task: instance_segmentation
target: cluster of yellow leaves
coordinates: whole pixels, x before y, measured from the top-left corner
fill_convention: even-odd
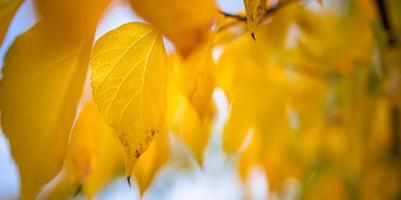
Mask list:
[[[21,199],[34,199],[45,184],[61,173],[61,177],[40,197],[52,199],[68,198],[80,188],[91,198],[102,185],[120,174],[120,156],[125,155],[126,176],[135,175],[142,192],[146,190],[156,172],[168,159],[169,151],[166,130],[166,121],[176,124],[174,129],[186,136],[182,139],[193,145],[199,145],[194,150],[200,159],[208,137],[196,136],[204,141],[201,146],[188,133],[191,125],[182,130],[180,120],[185,118],[193,123],[201,123],[199,118],[205,107],[210,107],[210,97],[213,87],[208,87],[206,92],[199,86],[198,81],[210,81],[197,78],[203,69],[189,67],[200,59],[184,61],[185,57],[190,56],[197,46],[208,39],[217,10],[215,2],[194,1],[190,5],[172,1],[133,1],[132,4],[137,12],[157,28],[141,23],[126,24],[102,37],[91,50],[93,38],[97,23],[110,0],[94,1],[35,0],[35,5],[40,17],[39,23],[16,39],[6,56],[0,88],[2,129],[10,141],[11,151],[19,169],[21,178]],[[167,81],[169,61],[165,52],[160,31],[172,40],[183,58],[179,65],[186,66],[186,74],[197,80],[191,80],[193,86],[184,93],[180,90],[178,96],[186,97],[175,104],[181,107],[186,104],[184,110],[173,112],[174,118],[166,119]],[[99,117],[93,103],[84,106],[80,116],[72,129],[91,55],[93,98],[102,117]],[[1,1],[1,41],[12,18],[22,1]],[[120,155],[111,138],[117,134],[124,152]],[[152,12],[161,5],[165,5],[163,12]],[[201,14],[194,12],[200,7],[205,8]],[[109,136],[112,132],[108,126],[114,127],[115,135]],[[188,115],[188,110],[194,111],[192,105],[198,110]],[[199,96],[208,103],[196,100]]]
[[[332,13],[323,9],[321,13],[314,12],[301,1],[281,0],[276,4],[263,0],[244,0],[246,17],[219,16],[215,0],[130,0],[132,8],[150,24],[134,22],[125,24],[105,34],[92,45],[97,23],[110,0],[36,0],[35,5],[40,16],[40,22],[16,39],[4,60],[3,77],[0,83],[0,104],[2,129],[10,142],[12,154],[19,168],[21,179],[21,199],[33,199],[37,197],[48,199],[67,199],[82,190],[89,199],[111,180],[121,175],[125,164],[125,175],[129,182],[135,179],[143,195],[160,168],[167,163],[170,153],[167,131],[173,131],[191,151],[198,162],[202,164],[204,150],[207,145],[215,111],[211,96],[216,87],[221,87],[229,100],[230,108],[223,135],[223,148],[228,155],[238,155],[239,172],[244,181],[255,164],[262,166],[267,175],[271,191],[279,192],[287,178],[297,178],[301,183],[301,196],[306,199],[389,198],[400,192],[401,184],[397,170],[401,163],[390,158],[391,136],[390,118],[383,111],[392,110],[398,98],[393,89],[382,88],[372,57],[377,53],[371,25],[378,19],[372,4],[361,0],[342,2],[348,7],[340,13]],[[8,26],[21,1],[6,0],[0,4],[0,41],[4,36]],[[93,98],[84,105],[78,117],[75,117],[89,65]],[[164,34],[177,48],[171,55],[167,55],[162,38]],[[222,55],[214,59],[215,47],[223,48]],[[396,66],[398,51],[387,61]],[[385,182],[384,188],[375,182]],[[367,195],[377,191],[377,196]],[[252,37],[244,32],[252,31]],[[324,8],[322,1],[316,1]],[[249,135],[248,144],[244,142]]]
[[[56,1],[60,3],[52,3],[51,7],[41,6],[44,2],[38,0],[39,13],[42,17],[39,23],[16,39],[9,50],[4,61],[3,78],[0,84],[2,129],[10,142],[12,154],[19,168],[21,180],[21,199],[33,199],[44,184],[51,180],[61,169],[66,151],[71,128],[75,117],[76,109],[81,93],[86,74],[96,22],[108,2],[100,3],[90,1],[80,9],[85,10],[85,15],[79,15],[73,10],[80,6],[80,1]],[[59,24],[52,22],[57,19],[71,19],[71,25],[61,29]],[[80,27],[76,24],[87,17],[95,19]],[[90,12],[86,10],[91,10],[92,4],[96,4],[100,7]],[[53,12],[65,13],[65,16],[55,15],[49,15]],[[66,32],[71,34],[64,36]]]

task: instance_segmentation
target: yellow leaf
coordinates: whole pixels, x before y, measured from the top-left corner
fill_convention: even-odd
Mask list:
[[[88,33],[92,33],[96,29],[97,21],[110,2],[110,0],[35,0],[35,5],[41,18],[43,23],[47,25],[50,31],[54,31],[59,32],[56,34],[61,34],[66,38],[75,40],[76,39],[81,39],[84,35],[85,37]]]
[[[257,26],[261,23],[266,11],[266,0],[244,0],[244,4],[247,17],[248,26],[251,31],[255,30]]]
[[[100,191],[102,187],[103,187],[110,181],[123,173],[124,163],[123,151],[116,135],[112,129],[106,124],[104,120],[98,112],[92,102],[87,105],[87,111],[90,116],[94,122],[92,127],[91,134],[96,134],[92,136],[94,141],[95,151],[91,154],[94,154],[92,163],[91,171],[88,173],[83,182],[83,190],[88,199],[92,198],[96,192]],[[78,160],[82,161],[81,155],[82,151],[80,152],[77,151],[74,153],[76,162]]]
[[[216,18],[217,12],[216,4],[214,0],[193,0],[189,1],[175,0],[130,0],[135,11],[146,20],[158,28],[173,42],[181,54],[185,57],[189,55],[197,46],[208,38],[213,20]]]
[[[0,3],[0,47],[5,36],[9,25],[15,14],[20,5],[23,1],[24,0],[2,0]]]
[[[138,184],[140,191],[141,195],[145,194],[144,193],[149,187],[157,173],[164,164],[168,161],[169,155],[169,148],[168,137],[167,133],[162,133],[155,136],[154,140],[147,150],[139,159],[137,163],[134,168],[134,174]]]
[[[94,48],[91,62],[92,66],[92,83],[94,100],[97,105],[100,112],[109,124],[117,131],[120,141],[124,148],[126,159],[126,175],[130,177],[135,163],[142,153],[145,152],[152,140],[154,135],[165,131],[166,89],[166,56],[160,32],[148,25],[143,23],[128,23],[106,34],[98,40]]]
[[[198,114],[200,119],[203,120],[206,118],[211,118],[213,114],[213,107],[211,98],[213,91],[215,87],[214,74],[213,75],[214,67],[214,63],[212,59],[212,47],[211,42],[208,42],[199,46],[187,59],[182,61],[179,57],[176,60],[175,72],[179,86],[187,98],[189,102],[193,107]]]
[[[69,43],[57,36],[48,35],[43,24],[39,24],[17,38],[6,55],[3,71],[3,78],[0,83],[0,95],[1,121],[3,130],[10,142],[12,154],[19,168],[21,180],[21,199],[33,199],[43,185],[53,178],[59,171],[62,166],[71,128],[75,115],[76,109],[82,90],[84,80],[86,76],[89,54],[91,46],[91,39],[77,43]]]
[[[85,105],[73,129],[66,159],[64,165],[63,177],[50,191],[45,197],[47,199],[67,199],[72,197],[75,193],[79,192],[80,187],[90,200],[98,190],[109,181],[121,174],[123,171],[123,153],[117,138],[112,129],[104,121],[102,117],[98,112],[93,102],[88,102]]]
[[[252,168],[253,167],[259,163],[260,159],[260,153],[261,147],[260,149],[261,142],[258,134],[256,134],[253,132],[254,133],[249,136],[251,136],[250,141],[247,145],[243,152],[239,155],[239,159],[238,168],[240,177],[243,181],[247,180],[250,174],[250,172]]]
[[[206,119],[202,120],[199,115],[193,107],[189,102],[186,96],[182,94],[175,81],[175,79],[170,77],[169,81],[168,92],[168,119],[169,125],[174,133],[175,134],[191,149],[198,163],[202,163],[203,159],[204,150],[207,144],[209,138],[210,130],[210,119]]]
[[[242,144],[245,137],[248,131],[255,123],[255,116],[262,117],[263,114],[270,113],[279,108],[284,102],[277,98],[285,93],[284,84],[279,82],[284,80],[282,71],[277,63],[279,58],[279,53],[282,47],[282,36],[277,36],[273,39],[270,37],[276,34],[283,34],[287,29],[288,19],[279,17],[279,21],[273,20],[272,23],[257,30],[256,34],[259,35],[257,43],[245,35],[226,47],[218,62],[216,80],[219,86],[221,86],[231,101],[231,107],[227,123],[224,130],[223,146],[226,151],[230,153],[236,152]],[[283,114],[273,116],[277,118]],[[276,87],[276,85],[284,87],[282,88]],[[275,104],[278,101],[276,106],[271,106]],[[270,85],[269,90],[266,87]]]

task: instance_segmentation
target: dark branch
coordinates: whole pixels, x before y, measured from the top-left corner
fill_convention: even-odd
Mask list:
[[[387,42],[390,47],[396,43],[396,39],[392,29],[391,24],[388,13],[387,12],[386,5],[386,1],[384,0],[376,0],[376,4],[380,17],[381,23],[388,37],[388,41]]]
[[[247,20],[246,16],[237,15],[224,12],[225,11],[220,11],[221,15],[222,14],[226,17],[234,18],[241,21],[245,21]]]
[[[401,150],[401,141],[400,143],[401,135],[401,112],[396,105],[392,105],[389,109],[390,122],[391,132],[391,153],[396,157],[400,156]],[[376,0],[376,4],[380,17],[381,23],[388,37],[387,43],[388,47],[392,47],[397,44],[397,39],[393,31],[387,10],[386,4],[387,0]]]
[[[81,192],[82,190],[82,186],[80,183],[76,189],[75,193],[74,193],[73,197],[77,197]]]
[[[131,187],[131,177],[129,176],[126,177],[129,187]]]

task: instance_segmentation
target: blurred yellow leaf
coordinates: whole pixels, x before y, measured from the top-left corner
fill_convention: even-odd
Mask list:
[[[94,32],[96,29],[97,22],[99,18],[111,0],[34,0],[37,9],[43,23],[45,23],[48,27],[49,31],[55,32],[53,34],[58,34],[62,33],[64,37],[73,40],[78,40],[90,33]]]
[[[217,14],[216,4],[214,0],[193,0],[189,1],[173,0],[130,0],[135,11],[146,20],[161,30],[175,45],[178,51],[185,57],[189,55],[197,46],[208,38],[212,24]]]
[[[202,163],[203,160],[204,150],[207,144],[209,138],[210,130],[211,123],[209,118],[202,119],[186,97],[178,87],[176,81],[174,77],[170,77],[169,81],[168,92],[168,118],[169,126],[176,135],[191,149],[198,163]]]
[[[68,43],[57,36],[48,35],[43,24],[39,24],[17,38],[7,54],[3,71],[3,78],[0,84],[0,106],[2,113],[1,120],[4,133],[10,141],[12,154],[19,168],[21,180],[21,199],[33,199],[41,187],[58,173],[62,165],[67,147],[68,139],[85,78],[91,45],[91,39],[78,43]]]
[[[166,89],[166,56],[160,32],[149,25],[142,23],[128,23],[106,34],[98,40],[94,48],[91,61],[92,67],[92,84],[94,100],[97,105],[100,112],[109,124],[117,131],[120,141],[124,148],[126,159],[126,175],[129,176],[132,174],[135,162],[146,150],[152,141],[154,135],[165,131]]]
[[[319,15],[304,8],[301,8],[296,11],[296,16],[295,20],[301,31],[298,48],[294,50],[298,52],[296,60],[288,57],[289,61],[294,60],[296,64],[307,66],[321,66],[326,69],[333,69],[338,70],[342,73],[347,74],[352,73],[355,69],[357,65],[365,65],[370,62],[369,57],[373,54],[372,49],[373,45],[372,34],[370,30],[370,25],[361,14],[361,9],[354,5],[351,11],[343,16],[323,15]],[[361,35],[354,31],[356,29],[366,33]]]
[[[71,136],[71,141],[68,147],[68,151],[64,165],[65,165],[62,178],[50,191],[45,197],[47,199],[66,199],[70,198],[82,189],[89,199],[106,184],[114,178],[123,173],[123,153],[117,138],[112,129],[104,121],[102,117],[98,112],[93,102],[87,102],[84,106],[74,127]]]
[[[77,166],[77,162],[78,164],[89,160],[81,158],[84,151],[78,151],[79,147],[87,146],[91,139],[93,140],[94,152],[93,152],[89,163],[91,164],[89,172],[85,171],[89,168],[78,168],[88,173],[83,180],[83,191],[88,198],[90,199],[107,184],[116,177],[123,174],[124,162],[123,152],[117,136],[111,128],[107,125],[102,117],[95,108],[95,104],[89,102],[86,106],[87,117],[82,112],[82,121],[86,118],[91,118],[85,120],[92,120],[91,129],[87,136],[90,135],[94,138],[88,138],[89,141],[82,144],[83,136],[79,136],[76,140],[81,140],[75,144],[80,146],[74,148],[73,144],[74,134],[71,143],[74,156],[70,156],[76,161],[71,163]],[[82,124],[84,130],[86,125]],[[78,178],[79,173],[74,176]],[[79,129],[78,124],[76,129]]]
[[[176,59],[175,69],[174,70],[177,78],[176,78],[180,88],[183,92],[187,98],[189,102],[193,107],[198,114],[200,119],[210,118],[213,114],[213,107],[211,104],[211,99],[215,84],[213,70],[214,72],[214,63],[212,59],[212,46],[210,42],[199,46],[186,60],[182,60],[179,58]]]
[[[0,1],[0,48],[2,44],[2,42],[7,32],[8,27],[16,12],[23,0],[4,0]]]

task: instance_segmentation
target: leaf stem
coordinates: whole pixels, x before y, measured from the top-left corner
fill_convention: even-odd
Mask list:
[[[246,21],[247,19],[247,17],[245,16],[233,14],[228,13],[220,10],[219,12],[225,16],[225,17],[234,18],[240,21]]]

